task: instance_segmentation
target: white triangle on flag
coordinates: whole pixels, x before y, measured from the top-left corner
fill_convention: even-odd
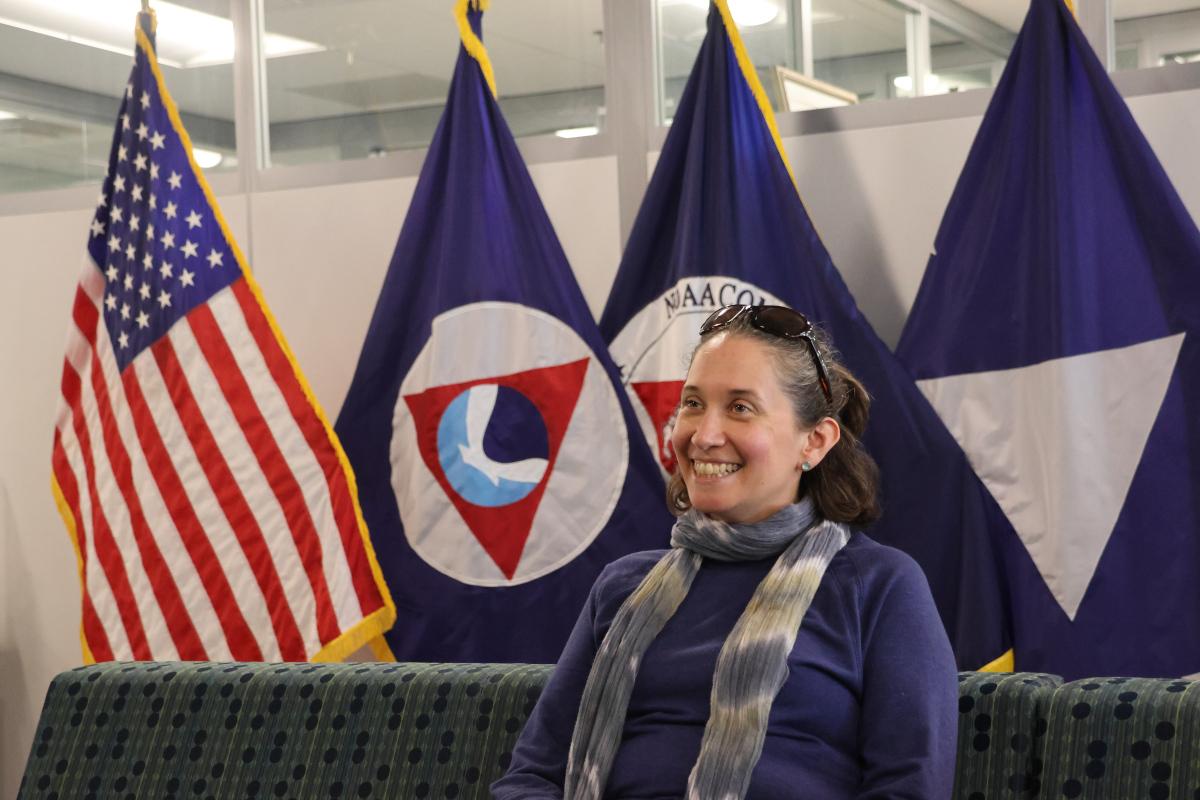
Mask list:
[[[1112,532],[1169,385],[1184,337],[1182,333],[1134,345],[1048,361],[1024,367],[917,381],[919,386],[966,454],[970,463],[1010,520],[1056,600],[1073,621]]]

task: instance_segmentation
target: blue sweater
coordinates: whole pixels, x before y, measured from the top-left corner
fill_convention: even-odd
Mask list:
[[[764,745],[746,797],[755,800],[818,798],[822,800],[940,800],[951,795],[955,763],[957,686],[954,659],[923,574],[909,556],[856,533],[834,558],[804,618],[789,661],[789,675],[772,708]],[[683,797],[708,716],[712,677],[719,649],[775,559],[730,563],[705,560],[684,602],[647,651],[633,689],[621,743],[604,794],[610,800],[654,800]],[[665,551],[649,551],[625,557],[607,566],[594,585],[555,670],[518,741],[508,773],[491,786],[494,800],[561,798],[567,755],[580,697],[595,653],[620,605]]]

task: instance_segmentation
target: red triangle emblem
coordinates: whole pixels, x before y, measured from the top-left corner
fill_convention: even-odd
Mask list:
[[[633,383],[629,384],[649,415],[657,437],[657,445],[656,454],[667,473],[672,474],[676,465],[676,458],[670,442],[665,439],[665,429],[678,407],[684,380],[669,381]]]
[[[564,364],[430,388],[417,394],[405,395],[404,399],[413,417],[419,451],[424,462],[477,540],[503,574],[510,580],[515,574],[548,480],[552,474],[562,441],[580,396],[589,358]],[[438,452],[438,430],[443,414],[452,401],[465,390],[480,384],[494,384],[516,390],[530,400],[539,412],[545,424],[548,442],[547,466],[539,483],[528,495],[508,505],[496,507],[479,506],[463,498],[449,482],[440,462]]]

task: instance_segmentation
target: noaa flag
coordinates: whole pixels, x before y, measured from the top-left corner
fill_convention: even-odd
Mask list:
[[[1200,233],[1068,9],[1058,0],[1034,0],[945,213],[922,284],[897,350],[1017,532],[1005,545],[1017,667],[1076,677],[1087,675],[1179,676],[1200,671],[1200,355]]]
[[[429,149],[336,429],[358,476],[363,510],[372,530],[377,554],[398,609],[398,624],[386,635],[393,653],[400,660],[498,662],[556,660],[592,583],[604,564],[628,552],[667,545],[670,525],[661,481],[648,451],[630,448],[627,428],[635,424],[613,365],[496,101],[491,65],[479,36],[481,13],[460,0],[455,9],[463,39],[445,110]]]
[[[865,444],[882,468],[884,515],[870,535],[912,553],[925,570],[962,667],[974,669],[993,661],[1009,650],[1005,609],[994,552],[996,528],[1008,524],[970,468],[962,452],[905,371],[862,316],[813,227],[794,185],[765,93],[744,50],[724,0],[717,0],[710,10],[707,31],[635,224],[600,324],[637,412],[646,443],[658,453],[664,472],[674,468],[674,459],[662,436],[679,397],[688,357],[704,318],[723,304],[783,304],[799,309],[830,333],[851,369],[864,383],[875,400]]]

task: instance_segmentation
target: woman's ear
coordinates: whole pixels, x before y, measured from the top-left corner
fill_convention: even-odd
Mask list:
[[[817,466],[840,439],[841,433],[839,423],[831,417],[824,417],[814,426],[805,439],[800,456],[800,462],[796,467],[804,471]]]

